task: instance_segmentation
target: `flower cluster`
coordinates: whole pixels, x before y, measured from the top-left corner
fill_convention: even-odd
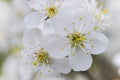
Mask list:
[[[98,8],[97,7],[97,2],[94,0],[43,0],[27,0],[27,1],[29,5],[33,10],[33,12],[26,16],[24,20],[25,25],[27,28],[23,38],[24,49],[21,54],[22,54],[23,62],[25,62],[25,66],[32,69],[35,73],[39,73],[48,76],[48,75],[53,76],[61,73],[66,74],[70,73],[71,69],[75,71],[85,71],[89,69],[92,63],[92,59],[91,54],[95,54],[93,55],[99,54],[104,52],[107,46],[109,41],[108,40],[104,34],[102,34],[101,30],[106,29],[106,27],[110,25],[107,22],[107,18],[109,18],[105,16],[108,11],[109,10],[102,10],[102,7]]]

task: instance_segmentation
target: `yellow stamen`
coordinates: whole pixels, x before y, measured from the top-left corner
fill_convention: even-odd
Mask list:
[[[75,32],[70,34],[66,37],[69,38],[71,46],[72,47],[76,47],[80,45],[81,46],[84,48],[84,41],[87,39],[85,35],[84,35],[79,32]]]
[[[44,64],[49,64],[49,57],[48,52],[45,51],[44,48],[41,48],[39,51],[35,52],[35,54],[37,58],[37,59],[34,63],[33,61],[33,65],[37,66],[39,63]]]
[[[100,16],[107,14],[105,13],[109,13],[107,12],[110,10],[106,9],[104,10],[99,14],[97,15],[98,19]]]
[[[103,10],[101,14],[105,14],[109,12],[109,11],[110,10],[106,9],[104,10]]]
[[[55,16],[58,12],[58,8],[56,6],[52,6],[46,9],[47,12],[47,16],[50,18]]]

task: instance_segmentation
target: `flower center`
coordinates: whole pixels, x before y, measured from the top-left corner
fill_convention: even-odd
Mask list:
[[[50,18],[55,16],[58,12],[58,8],[56,6],[52,6],[46,9],[47,12],[47,16]]]
[[[70,40],[71,47],[75,47],[82,46],[84,49],[84,41],[87,39],[85,35],[80,33],[81,32],[75,32],[70,34],[66,37]]]
[[[38,59],[34,62],[33,63],[34,65],[38,65],[39,63],[44,64],[49,64],[49,56],[48,52],[43,49],[45,48],[41,48],[39,51],[35,52],[35,54],[37,58]]]

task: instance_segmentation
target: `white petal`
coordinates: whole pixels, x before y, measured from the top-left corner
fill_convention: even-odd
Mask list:
[[[24,66],[24,67],[28,69],[28,68],[32,69],[33,67],[33,63],[36,59],[34,53],[27,49],[26,49],[22,51],[21,54],[21,62]]]
[[[76,25],[80,28],[79,29],[80,32],[85,34],[91,31],[92,29],[93,31],[93,28],[96,24],[96,19],[92,13],[91,11],[84,9],[79,9],[81,10],[77,10],[77,11],[73,13],[73,17],[75,17],[72,19],[76,19],[74,21],[78,24],[80,25]]]
[[[92,62],[92,58],[91,55],[88,55],[82,52],[82,50],[80,48],[75,50],[75,54],[73,55],[74,54],[70,54],[68,60],[69,58],[69,62],[71,66],[74,71],[84,71],[88,70],[91,66]]]
[[[40,71],[45,75],[47,75],[49,72],[50,68],[46,65],[41,65],[40,67]]]
[[[25,48],[29,49],[33,49],[37,48],[37,45],[40,45],[40,41],[42,36],[43,36],[42,31],[41,33],[40,29],[36,28],[32,29],[29,29],[29,30],[25,32],[23,39],[23,43],[25,47]]]
[[[55,33],[55,32],[52,26],[50,26],[51,20],[47,20],[49,21],[45,21],[43,25],[42,27],[41,25],[41,29],[44,35],[47,35]]]
[[[41,13],[37,12],[33,12],[31,13],[24,18],[24,22],[26,27],[28,28],[32,28],[39,27],[40,24],[42,19],[46,16],[45,15]]]
[[[48,42],[47,45],[48,43],[47,49],[51,57],[56,58],[62,58],[68,55],[70,52],[71,47],[67,44],[67,39],[64,37],[58,37],[57,35],[53,35],[51,38],[51,40],[50,38]]]
[[[48,0],[27,0],[30,7],[36,10],[40,10],[44,8],[46,5],[44,5],[48,3]]]
[[[60,10],[58,14],[52,19],[51,20],[52,24],[50,24],[51,28],[52,26],[56,32],[62,35],[66,35],[66,33],[70,33],[73,28],[74,28],[73,23],[74,22],[72,16],[69,12],[62,10]]]
[[[90,2],[91,8],[96,9],[97,5],[97,4],[96,0],[90,0]]]
[[[66,59],[53,59],[52,62],[54,64],[50,65],[54,67],[54,69],[55,69],[59,72],[66,74],[70,73],[71,69],[71,67],[69,63]]]
[[[71,0],[71,7],[72,5],[71,9],[73,10],[77,10],[81,8],[84,8],[88,7],[89,2],[88,4],[89,0],[83,0],[85,1],[79,0]]]
[[[87,49],[91,52],[93,53],[91,54],[99,54],[104,52],[107,47],[109,42],[105,35],[101,33],[94,33],[96,32],[92,33],[87,37],[89,37],[88,40],[89,38],[92,42],[92,44],[91,46],[91,42],[87,43],[90,45],[85,45]],[[93,45],[93,48],[92,46]]]
[[[49,65],[44,64],[39,66],[38,65],[39,69],[37,70],[38,73],[38,70],[42,73],[43,76],[47,77],[47,76],[51,77],[55,77],[55,76],[59,75],[59,73]]]

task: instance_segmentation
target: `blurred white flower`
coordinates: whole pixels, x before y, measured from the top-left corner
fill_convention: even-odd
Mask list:
[[[23,61],[27,67],[29,67],[35,71],[33,72],[40,73],[41,73],[45,75],[50,74],[50,75],[54,73],[57,73],[58,72],[67,74],[68,73],[71,71],[71,68],[67,60],[65,59],[55,59],[50,56],[48,50],[47,52],[46,46],[48,46],[47,42],[50,37],[51,39],[51,36],[43,36],[43,35],[39,29],[37,28],[32,29],[27,31],[26,32],[24,36],[23,41],[25,48],[21,54],[22,54],[23,60]]]
[[[9,5],[8,4],[8,3],[1,1],[0,2],[0,14],[1,12],[0,17],[0,29],[2,27],[3,30],[5,25],[6,26],[8,23],[11,17],[10,14],[11,14],[11,10]]]
[[[53,38],[52,36],[51,40],[48,41],[48,44],[47,49],[50,55],[55,58],[62,58],[66,56],[67,56],[70,64],[74,71],[84,71],[91,67],[92,61],[92,59],[90,54],[99,54],[105,51],[105,50],[107,46],[109,41],[108,40],[103,34],[93,29],[94,22],[92,23],[90,22],[94,20],[94,17],[90,16],[91,14],[90,15],[87,11],[81,10],[80,11],[76,11],[75,13],[71,15],[67,14],[67,15],[64,20],[57,22],[56,20],[54,23],[52,27],[54,27],[55,31],[60,35]]]
[[[20,47],[22,46],[21,43],[22,42],[21,39],[23,32],[25,28],[24,27],[23,20],[22,16],[23,16],[30,11],[29,6],[27,7],[24,0],[10,0],[9,2],[5,2],[4,0],[2,1],[0,1],[0,14],[1,12],[0,19],[0,42],[1,46],[0,44],[0,52],[4,53],[8,53],[7,51],[9,50],[10,52],[12,48],[15,47]]]
[[[8,57],[5,61],[5,62],[2,67],[2,72],[1,79],[0,80],[31,80],[31,78],[32,72],[29,70],[25,70],[24,67],[20,62],[18,57],[14,55],[12,55]]]

